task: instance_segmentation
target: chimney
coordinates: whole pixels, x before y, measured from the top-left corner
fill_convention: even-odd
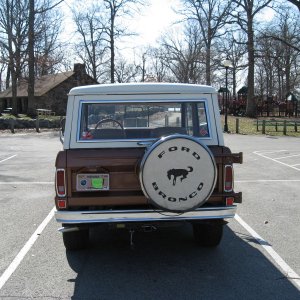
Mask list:
[[[78,83],[78,85],[80,85],[84,84],[85,74],[86,76],[85,64],[76,63],[75,65],[74,63],[74,70],[73,70],[75,74],[75,77]]]

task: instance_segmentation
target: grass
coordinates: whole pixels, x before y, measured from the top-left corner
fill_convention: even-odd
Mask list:
[[[230,133],[236,133],[236,120],[238,117],[239,121],[239,134],[248,135],[262,135],[262,128],[263,127],[259,126],[259,131],[257,131],[256,124],[256,118],[239,117],[229,116],[228,117],[228,126]],[[277,133],[274,126],[266,126],[266,135],[275,136],[284,136],[283,131],[283,126],[279,126]],[[300,125],[298,128],[298,132],[294,132],[294,126],[287,126],[287,136],[300,137]],[[295,119],[283,118],[273,118],[271,119],[275,121],[282,121],[286,119],[288,121],[292,121]],[[221,116],[222,128],[224,128],[224,117],[223,115]],[[268,119],[268,120],[272,118],[269,118],[261,117],[262,118],[258,118],[258,120]],[[297,120],[300,121],[299,117]]]

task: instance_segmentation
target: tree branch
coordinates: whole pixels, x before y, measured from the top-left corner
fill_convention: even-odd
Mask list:
[[[293,45],[285,40],[279,37],[271,35],[263,35],[262,38],[264,38],[269,39],[267,38],[273,39],[279,41],[283,43],[289,47],[299,52],[300,52],[300,48],[297,48],[299,47]]]

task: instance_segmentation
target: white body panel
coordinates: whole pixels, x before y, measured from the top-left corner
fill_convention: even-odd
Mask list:
[[[207,86],[183,84],[151,84],[122,84],[98,85],[79,87],[72,89],[69,94],[67,112],[64,141],[64,149],[95,148],[104,148],[145,147],[145,144],[140,142],[151,141],[155,139],[125,140],[100,140],[78,141],[78,129],[81,104],[85,102],[98,102],[102,103],[119,102],[127,103],[158,102],[183,102],[181,101],[191,102],[200,100],[205,102],[207,110],[208,121],[211,134],[209,138],[199,138],[204,145],[215,145],[224,146],[223,135],[220,122],[219,108],[217,98],[217,94],[214,88]]]

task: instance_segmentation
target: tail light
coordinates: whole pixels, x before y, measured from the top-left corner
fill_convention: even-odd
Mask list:
[[[234,197],[226,197],[226,206],[232,206],[234,203]]]
[[[57,202],[57,207],[60,209],[65,209],[67,207],[67,203],[66,199],[58,199]]]
[[[226,165],[225,168],[224,186],[224,191],[227,192],[232,192],[233,190],[233,169],[232,165]]]
[[[57,169],[56,172],[56,192],[58,197],[65,197],[66,195],[66,184],[65,179],[66,181],[65,174],[65,170],[63,169]]]

